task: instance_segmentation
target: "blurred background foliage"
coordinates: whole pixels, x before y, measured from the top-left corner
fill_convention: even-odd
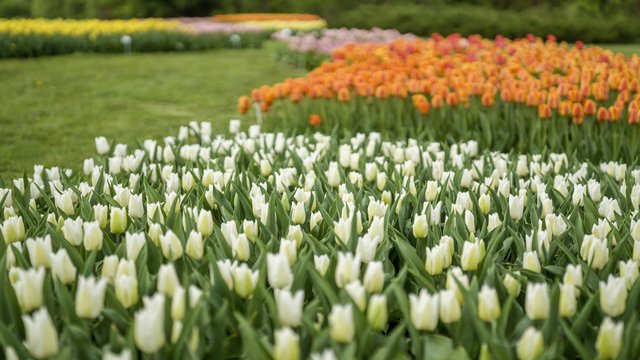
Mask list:
[[[0,17],[91,18],[104,18],[207,16],[212,14],[246,12],[294,12],[315,13],[325,18],[331,27],[350,27],[369,28],[373,27],[394,28],[404,32],[412,32],[418,35],[428,35],[434,32],[445,34],[457,32],[466,35],[475,33],[490,37],[500,34],[512,37],[521,36],[530,33],[538,35],[555,34],[560,40],[595,42],[614,42],[625,43],[640,42],[640,23],[636,20],[640,12],[640,1],[633,0],[421,0],[212,0],[0,0]]]

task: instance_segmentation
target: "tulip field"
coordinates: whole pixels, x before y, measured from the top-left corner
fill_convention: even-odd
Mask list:
[[[639,156],[640,56],[626,56],[601,48],[532,37],[518,40],[435,35],[428,39],[378,29],[371,33],[342,29],[313,35],[278,33],[295,53],[295,43],[325,41],[330,57],[307,75],[260,87],[237,99],[237,117],[222,126],[208,121],[185,121],[176,133],[130,143],[116,138],[88,137],[96,151],[75,167],[37,165],[20,177],[0,180],[0,341],[6,359],[321,359],[640,359],[640,173]],[[269,27],[282,19],[250,14],[225,18],[230,23]],[[318,23],[320,19],[294,16],[290,20]]]

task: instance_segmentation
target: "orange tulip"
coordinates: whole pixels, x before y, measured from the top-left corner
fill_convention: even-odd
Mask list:
[[[242,114],[246,114],[248,112],[250,105],[250,101],[249,97],[245,96],[241,96],[238,100],[237,107],[238,112]]]
[[[441,95],[434,95],[431,101],[433,108],[440,108],[444,105],[444,101]]]
[[[338,92],[337,96],[339,101],[344,102],[348,102],[350,99],[350,94],[348,89],[343,87],[338,90]]]
[[[584,106],[584,115],[591,116],[595,114],[596,112],[596,103],[592,100],[589,99],[585,101]]]
[[[322,118],[317,114],[311,114],[308,119],[308,123],[312,126],[316,127],[321,125],[322,123]]]
[[[486,107],[492,107],[494,104],[494,96],[493,94],[489,92],[485,92],[482,96],[481,101],[482,105]]]
[[[547,119],[551,117],[551,109],[548,105],[543,103],[543,104],[538,105],[538,110],[539,118],[543,119]]]
[[[605,121],[609,120],[609,112],[606,107],[599,107],[597,111],[597,113],[596,117],[598,121]]]

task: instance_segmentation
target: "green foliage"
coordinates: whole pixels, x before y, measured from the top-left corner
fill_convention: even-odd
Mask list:
[[[433,33],[449,34],[460,33],[464,35],[479,34],[489,38],[500,34],[509,37],[521,37],[529,33],[540,36],[553,34],[562,40],[573,41],[580,40],[591,43],[614,42],[632,43],[640,41],[640,24],[624,14],[606,15],[575,4],[557,8],[545,7],[529,8],[521,11],[509,10],[500,10],[493,8],[471,5],[441,6],[403,5],[363,5],[354,10],[342,13],[330,20],[330,27],[346,27],[369,28],[376,27],[397,29],[402,32],[411,32],[419,35],[428,36]]]
[[[25,0],[0,0],[0,18],[19,18],[28,17],[30,14],[30,4]]]
[[[80,52],[120,53],[124,51],[121,41],[121,35],[105,35],[94,38],[88,37],[24,35],[16,36],[0,33],[0,58],[21,58],[65,54]],[[153,31],[132,35],[132,52],[141,52],[191,51],[234,47],[228,34],[211,34],[193,35],[180,32],[164,31]],[[248,33],[242,35],[241,46],[247,48],[259,47],[267,35],[260,33]]]

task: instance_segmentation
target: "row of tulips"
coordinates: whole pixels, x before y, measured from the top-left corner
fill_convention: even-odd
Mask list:
[[[272,31],[285,29],[303,31],[311,31],[323,29],[327,26],[327,22],[318,15],[310,14],[284,13],[239,13],[237,14],[222,14],[213,16],[213,20],[217,22],[225,22],[253,26]]]
[[[598,47],[586,47],[579,42],[573,46],[557,42],[551,35],[546,41],[531,36],[524,39],[510,40],[501,37],[491,40],[475,36],[466,38],[455,35],[443,37],[436,34],[429,39],[397,40],[390,44],[352,44],[333,51],[331,62],[325,62],[304,77],[289,79],[277,84],[260,86],[238,100],[238,111],[243,114],[253,110],[268,112],[272,119],[303,129],[309,125],[299,120],[317,113],[330,128],[336,125],[358,131],[392,131],[404,136],[416,134],[440,141],[479,139],[482,146],[499,150],[540,151],[545,148],[561,152],[577,152],[593,160],[623,159],[631,163],[638,155],[637,145],[627,148],[621,144],[636,144],[640,119],[640,58],[635,55],[630,58]]]
[[[368,43],[387,44],[399,39],[416,39],[415,35],[409,34],[404,34],[392,29],[383,29],[375,28],[370,30],[341,28],[339,29],[324,29],[318,32],[302,32],[294,33],[288,29],[284,29],[272,34],[272,38],[287,45],[287,48],[279,51],[278,56],[283,60],[300,67],[304,67],[310,70],[316,67],[322,62],[328,60],[331,52],[348,44],[359,44]]]
[[[232,48],[259,47],[269,35],[261,29],[232,24],[215,24],[189,23],[176,20],[151,19],[113,20],[80,20],[12,19],[0,19],[0,58],[19,57],[33,57],[81,52],[145,52],[202,50],[218,48]]]
[[[359,134],[344,140],[318,133],[288,137],[281,133],[262,133],[256,124],[241,132],[240,120],[230,122],[231,136],[212,134],[210,123],[191,123],[163,141],[145,140],[139,149],[96,138],[98,156],[85,160],[82,173],[36,165],[33,174],[0,185],[0,290],[0,342],[7,358],[144,358],[151,356],[190,358],[244,357],[253,359],[422,358],[638,358],[640,354],[640,282],[637,277],[640,258],[640,167],[616,162],[593,164],[559,153],[521,155],[482,151],[475,140],[452,145],[414,140],[387,141],[379,133]]]

